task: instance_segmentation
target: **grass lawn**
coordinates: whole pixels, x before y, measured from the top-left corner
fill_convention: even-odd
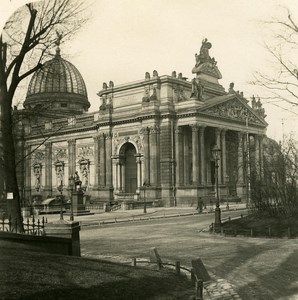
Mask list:
[[[126,265],[109,262],[69,256],[52,255],[24,250],[0,248],[0,299],[4,300],[19,299],[40,299],[44,300],[51,299],[141,299],[190,299],[194,294],[194,288],[189,281],[183,277],[179,278],[172,272],[164,270],[160,271],[139,267],[135,268]]]
[[[242,218],[229,221],[224,223],[223,226],[225,229],[229,229],[232,231],[237,230],[238,235],[239,234],[243,233],[247,235],[250,234],[250,230],[253,229],[253,236],[269,236],[269,227],[270,229],[270,233],[272,237],[288,237],[289,231],[290,229],[290,237],[298,237],[298,216],[287,218],[281,216],[277,217],[273,217],[267,216],[257,217],[252,214]]]

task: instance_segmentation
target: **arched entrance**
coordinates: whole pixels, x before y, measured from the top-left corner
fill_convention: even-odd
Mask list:
[[[136,154],[136,150],[133,144],[128,142],[121,147],[120,152],[120,156],[123,162],[124,168],[124,176],[123,180],[124,186],[124,193],[136,193],[137,187],[137,171]]]

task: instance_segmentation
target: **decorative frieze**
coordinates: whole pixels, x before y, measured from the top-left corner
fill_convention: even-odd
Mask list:
[[[35,150],[32,155],[33,161],[38,162],[44,161],[45,159],[45,152],[42,150]]]
[[[86,145],[82,146],[78,146],[77,149],[77,157],[93,157],[94,153],[94,146],[92,145]]]
[[[234,99],[224,103],[213,106],[203,111],[209,114],[211,114],[222,117],[225,117],[238,120],[245,121],[248,119],[248,122],[254,122],[252,123],[262,124],[260,120],[247,108],[236,99]]]
[[[53,154],[54,160],[58,160],[63,159],[68,157],[68,149],[66,148],[62,148],[60,149],[54,149]]]

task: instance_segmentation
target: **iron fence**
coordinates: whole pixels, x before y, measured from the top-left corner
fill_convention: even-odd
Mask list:
[[[10,232],[15,233],[23,234],[34,235],[40,236],[45,234],[44,229],[47,222],[47,218],[37,219],[37,221],[33,215],[32,219],[27,218],[26,222],[22,221],[22,226],[19,226],[18,219],[14,219],[14,221],[10,215],[7,219],[4,214],[0,222],[0,231]]]

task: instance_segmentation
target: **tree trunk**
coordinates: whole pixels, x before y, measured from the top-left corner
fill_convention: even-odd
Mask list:
[[[12,227],[20,232],[23,232],[23,222],[21,213],[20,202],[20,198],[18,186],[16,173],[15,152],[15,148],[13,131],[12,112],[11,106],[12,100],[7,92],[6,85],[1,84],[0,91],[1,119],[1,126],[3,149],[4,173],[5,190],[4,201],[7,201],[7,214],[11,217],[12,223]],[[7,199],[7,195],[12,196],[13,199]]]

